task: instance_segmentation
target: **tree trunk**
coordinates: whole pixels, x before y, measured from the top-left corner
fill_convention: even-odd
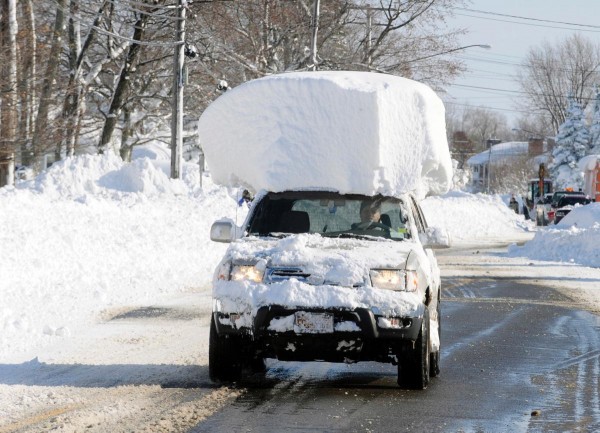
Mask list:
[[[136,64],[141,48],[140,44],[133,42],[130,46],[115,89],[109,110],[107,114],[99,145],[99,153],[104,153],[110,144],[129,88],[131,75],[136,69]],[[134,26],[135,30],[132,39],[135,41],[142,41],[149,16],[141,13]]]
[[[22,52],[20,56],[23,62],[22,73],[22,80],[21,93],[22,97],[21,120],[21,132],[22,138],[20,152],[22,165],[31,165],[31,141],[34,129],[35,121],[35,116],[34,114],[37,102],[37,87],[35,84],[37,76],[37,39],[36,32],[35,17],[32,0],[26,0],[21,3],[25,27],[25,42],[27,49]]]
[[[82,46],[80,38],[80,29],[79,22],[73,17],[76,17],[79,9],[79,3],[72,0],[69,23],[69,83],[66,96],[63,107],[62,116],[65,132],[65,144],[67,156],[73,156],[79,133],[81,121],[84,111],[82,107],[82,103],[85,95],[87,85],[82,83],[82,68],[83,62],[88,50],[92,47],[95,40],[96,32],[96,28],[100,27],[103,20],[103,15],[110,0],[106,0],[101,5],[96,14],[96,17]],[[89,82],[101,71],[101,66],[96,65],[89,73],[86,81]]]
[[[131,138],[133,130],[132,131],[131,114],[129,109],[126,105],[123,109],[123,126],[121,138],[120,156],[124,162],[131,162],[132,146],[129,140]]]
[[[69,0],[54,0],[57,4],[55,22],[52,43],[44,76],[42,85],[35,128],[32,143],[32,149],[34,161],[38,170],[41,165],[41,159],[46,150],[49,148],[48,142],[51,136],[49,132],[49,114],[54,86],[56,80],[61,57],[62,41],[65,28],[65,9]]]
[[[16,37],[17,33],[16,0],[2,0],[2,49],[7,54],[2,63],[1,113],[0,122],[0,186],[14,183],[14,154],[16,142],[17,126],[18,93],[17,88],[18,84],[17,75],[17,56]]]

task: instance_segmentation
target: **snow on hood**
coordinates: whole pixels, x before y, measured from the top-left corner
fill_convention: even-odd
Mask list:
[[[377,306],[381,314],[392,314],[405,315],[422,313],[418,295],[412,293],[378,290],[364,285],[371,268],[405,268],[407,256],[413,251],[414,242],[374,241],[324,238],[318,235],[300,234],[277,240],[248,238],[232,243],[223,260],[235,263],[257,263],[257,267],[296,267],[311,275],[308,280],[310,284],[293,279],[286,281],[268,284],[248,282],[218,281],[215,274],[214,297],[220,300],[223,312],[236,312],[251,311],[254,315],[260,306],[279,305],[290,307],[307,307],[370,308]]]
[[[226,255],[235,263],[254,262],[258,259],[264,266],[279,267],[301,267],[306,273],[310,273],[316,282],[347,286],[362,285],[371,268],[404,268],[408,254],[414,249],[414,243],[407,241],[372,241],[353,239],[337,239],[322,237],[318,235],[300,234],[277,240],[270,240],[255,238],[244,238],[244,240],[232,243]]]
[[[389,75],[363,72],[328,71],[279,74],[250,81],[226,93],[211,104],[200,117],[199,135],[214,182],[234,186],[244,186],[255,191],[263,189],[276,192],[317,187],[341,192],[371,195],[380,194],[392,196],[411,191],[422,197],[428,194],[440,194],[448,190],[452,177],[452,166],[446,136],[443,103],[428,86],[414,81]]]

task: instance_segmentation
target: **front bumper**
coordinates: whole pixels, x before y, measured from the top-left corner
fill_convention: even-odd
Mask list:
[[[213,313],[218,335],[241,335],[254,353],[258,353],[264,357],[271,357],[283,360],[305,361],[320,360],[333,362],[376,361],[390,361],[390,357],[396,357],[407,348],[411,348],[418,337],[422,323],[423,317],[399,317],[391,318],[375,315],[370,309],[360,308],[351,310],[337,309],[299,308],[292,309],[275,305],[260,307],[253,319],[251,327],[236,327],[228,314],[217,312]],[[333,332],[317,333],[298,333],[291,329],[283,331],[275,331],[269,328],[272,321],[282,317],[292,317],[296,312],[317,313],[328,313],[333,315],[334,324],[343,326],[336,326]]]

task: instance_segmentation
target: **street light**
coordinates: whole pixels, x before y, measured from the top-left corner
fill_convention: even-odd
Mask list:
[[[418,58],[410,60],[409,59],[409,63],[418,61],[447,54],[458,51],[464,50],[473,47],[477,47],[487,49],[492,49],[491,45],[487,44],[474,44],[470,45],[459,47],[445,51]]]

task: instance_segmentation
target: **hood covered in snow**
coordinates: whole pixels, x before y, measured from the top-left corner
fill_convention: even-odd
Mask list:
[[[409,255],[415,247],[415,243],[410,241],[370,240],[328,238],[317,235],[302,234],[279,239],[246,238],[231,245],[226,255],[234,264],[254,264],[267,270],[267,278],[272,271],[295,270],[302,273],[302,279],[311,284],[325,284],[351,287],[363,285],[370,268],[389,268],[404,269]],[[292,273],[273,275],[274,280],[280,276],[288,276]]]

